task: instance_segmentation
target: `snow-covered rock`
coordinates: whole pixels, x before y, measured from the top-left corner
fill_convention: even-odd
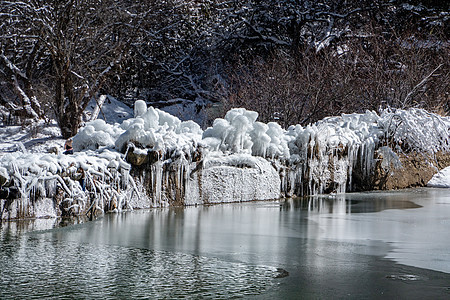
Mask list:
[[[431,187],[444,188],[450,188],[450,166],[442,170],[433,176],[431,180],[427,183],[427,186]]]
[[[256,157],[246,154],[232,155],[224,157],[210,157],[205,161],[200,173],[195,174],[197,179],[200,176],[199,194],[189,198],[185,204],[196,204],[200,198],[200,203],[220,203],[242,201],[277,199],[281,196],[280,183],[280,179],[277,172],[268,161],[260,157]]]

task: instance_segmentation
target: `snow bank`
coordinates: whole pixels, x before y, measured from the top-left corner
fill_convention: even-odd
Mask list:
[[[231,110],[227,113],[224,119],[216,119],[211,128],[206,129],[203,135],[203,141],[212,152],[219,151],[225,155],[232,153],[243,153],[266,158],[272,160],[280,160],[291,167],[287,170],[281,171],[284,190],[289,190],[287,194],[302,193],[315,194],[324,192],[332,181],[334,191],[344,192],[356,161],[364,161],[367,175],[372,168],[374,162],[373,157],[375,149],[384,133],[378,124],[380,117],[374,112],[368,112],[361,114],[343,115],[339,117],[331,117],[305,127],[299,125],[291,126],[286,130],[282,129],[279,124],[272,122],[265,124],[257,121],[257,113],[240,108]],[[333,170],[329,169],[331,164]]]
[[[433,176],[431,180],[427,183],[427,186],[431,187],[442,188],[450,188],[450,167],[447,167],[439,172]]]
[[[276,123],[265,124],[257,121],[257,113],[238,108],[230,110],[223,119],[216,119],[211,127],[203,132],[203,142],[210,151],[223,153],[225,155],[236,153],[250,154],[281,162],[279,168],[283,189],[288,195],[297,194],[316,194],[326,192],[344,192],[352,188],[354,171],[358,171],[358,177],[367,182],[377,162],[381,159],[381,167],[385,170],[402,167],[397,153],[409,153],[414,152],[432,154],[439,151],[450,152],[449,130],[450,126],[449,118],[444,118],[421,109],[402,110],[398,109],[387,109],[378,114],[372,111],[367,111],[362,114],[345,114],[334,117],[329,117],[305,127],[294,125],[284,130]]]
[[[395,109],[384,109],[379,116],[375,111],[367,111],[362,114],[345,114],[341,116],[329,117],[308,126],[292,125],[285,131],[276,123],[271,122],[267,124],[256,121],[259,114],[241,108],[229,110],[224,119],[216,119],[211,127],[205,130],[203,134],[203,141],[213,151],[220,151],[224,153],[247,153],[268,158],[278,158],[298,160],[305,148],[310,147],[322,148],[326,146],[332,148],[352,147],[357,146],[364,147],[366,152],[365,157],[373,153],[374,147],[382,143],[396,151],[416,151],[434,153],[438,151],[450,151],[449,133],[450,129],[450,119],[420,109],[412,108],[407,110]]]
[[[21,151],[25,148],[27,152],[46,152],[51,148],[56,147],[62,149],[62,145],[64,144],[64,140],[57,138],[61,135],[60,130],[55,120],[48,122],[41,120],[28,127],[16,126],[8,126],[0,127],[0,154],[17,151]]]
[[[286,130],[282,129],[279,124],[272,122],[266,124],[258,121],[258,113],[241,108],[235,108],[226,113],[225,117],[216,119],[211,126],[203,132],[197,124],[191,121],[182,122],[177,118],[163,111],[147,106],[143,100],[135,102],[134,117],[126,120],[120,124],[110,125],[98,120],[87,124],[74,139],[74,147],[78,150],[110,147],[124,153],[132,143],[136,153],[148,154],[138,149],[149,149],[165,155],[164,159],[176,159],[182,155],[189,161],[199,147],[203,147],[215,156],[222,155],[243,154],[262,157],[275,162],[280,173],[283,189],[289,194],[317,194],[329,191],[342,192],[352,189],[353,172],[357,171],[362,180],[368,180],[379,158],[384,170],[401,167],[398,153],[415,151],[421,153],[433,154],[439,151],[450,152],[449,132],[450,124],[449,118],[444,118],[421,109],[387,109],[378,114],[372,110],[361,114],[344,114],[340,116],[330,117],[304,127],[294,124]]]

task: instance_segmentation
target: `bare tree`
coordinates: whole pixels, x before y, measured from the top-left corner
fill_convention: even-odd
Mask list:
[[[17,11],[14,7],[15,3],[2,1],[0,8],[0,38],[1,42],[0,55],[0,77],[1,81],[0,88],[0,105],[7,108],[11,116],[17,116],[35,120],[41,117],[43,114],[42,108],[35,95],[32,82],[33,82],[35,64],[40,62],[42,55],[42,47],[37,39],[29,39],[26,37],[30,34],[25,26],[23,28]]]
[[[97,93],[106,79],[121,62],[123,58],[123,48],[131,35],[129,29],[125,26],[131,18],[122,5],[122,1],[116,1],[72,0],[63,2],[43,0],[19,2],[2,1],[1,5],[3,9],[2,16],[10,22],[8,29],[4,28],[2,36],[3,41],[2,56],[4,63],[18,74],[24,74],[20,78],[23,82],[24,87],[20,92],[16,87],[14,95],[22,95],[22,98],[35,99],[31,93],[33,81],[32,73],[41,75],[40,80],[45,80],[46,85],[53,88],[53,109],[62,133],[63,137],[73,136],[77,131],[81,121],[81,115],[88,103]],[[9,28],[15,28],[11,33]]]
[[[152,102],[159,101],[180,102],[193,101],[199,104],[226,99],[228,105],[252,106],[269,120],[276,119],[283,123],[306,123],[327,114],[372,108],[380,104],[433,107],[439,104],[448,108],[448,63],[443,59],[448,51],[448,33],[438,37],[435,32],[448,32],[448,14],[441,3],[429,9],[418,3],[405,4],[400,1],[336,0],[311,1],[297,0],[228,1],[224,0],[169,0],[165,1],[85,0],[52,1],[48,0],[0,1],[0,110],[6,109],[18,115],[39,119],[50,107],[57,118],[64,136],[76,134],[81,114],[89,101],[99,93],[108,93],[131,102],[138,98]],[[445,42],[436,47],[420,47],[431,36]],[[252,92],[252,86],[259,89]]]
[[[419,40],[409,32],[397,33],[387,36],[372,26],[366,26],[357,34],[349,35],[331,46],[319,51],[303,51],[301,61],[294,54],[284,51],[274,52],[270,59],[256,58],[251,65],[243,63],[232,67],[230,95],[224,99],[225,109],[236,107],[245,107],[259,112],[261,121],[276,121],[285,127],[295,123],[305,125],[331,115],[356,112],[362,112],[367,109],[376,111],[381,107],[389,106],[402,108],[419,107],[432,111],[444,113],[448,111],[449,95],[449,48],[431,40]]]

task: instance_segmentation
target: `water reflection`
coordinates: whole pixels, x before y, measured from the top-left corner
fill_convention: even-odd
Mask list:
[[[318,209],[308,209],[308,219],[316,223],[317,227],[312,229],[308,227],[308,238],[336,241],[347,241],[358,244],[365,244],[374,241],[384,241],[392,248],[384,256],[403,264],[450,273],[450,242],[448,238],[450,230],[450,224],[448,220],[450,213],[450,194],[447,189],[414,189],[391,192],[360,193],[348,194],[331,199],[320,197],[309,201],[316,201],[321,204],[309,205]],[[371,250],[363,250],[373,254]]]
[[[109,215],[96,221],[66,226],[50,219],[47,228],[33,223],[9,223],[0,227],[0,298],[32,297],[115,298],[183,298],[227,298],[256,296],[290,298],[318,298],[343,297],[366,298],[373,295],[397,297],[416,296],[418,290],[438,296],[449,295],[442,282],[450,282],[450,275],[437,275],[423,269],[399,267],[382,257],[388,257],[403,264],[450,272],[449,240],[445,238],[449,233],[450,197],[445,191],[426,190],[385,193],[362,193],[262,202],[151,210]],[[418,278],[410,286],[402,285],[398,278]]]
[[[261,294],[275,284],[275,279],[280,275],[280,271],[273,267],[224,261],[217,258],[191,254],[149,249],[133,244],[133,237],[129,238],[127,247],[116,244],[111,238],[118,225],[122,224],[116,216],[96,222],[94,226],[86,224],[71,228],[67,227],[15,236],[14,227],[2,228],[0,251],[0,279],[0,299],[10,299],[24,297],[28,299],[43,298],[130,298],[139,298],[170,299],[187,297],[225,299]]]

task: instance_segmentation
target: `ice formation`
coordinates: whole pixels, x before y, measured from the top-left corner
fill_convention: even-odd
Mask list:
[[[379,115],[372,111],[367,111],[363,114],[344,114],[340,116],[327,118],[305,127],[294,125],[284,130],[276,123],[265,124],[257,121],[257,114],[240,108],[229,111],[223,119],[216,119],[211,128],[206,129],[203,135],[203,141],[211,151],[220,151],[225,155],[232,153],[250,153],[255,156],[260,156],[275,162],[282,182],[282,191],[288,195],[316,194],[326,192],[344,192],[352,187],[352,180],[355,169],[365,181],[370,175],[379,157],[383,168],[400,168],[401,164],[397,153],[401,151],[427,153],[435,153],[439,151],[450,152],[449,131],[450,125],[449,118],[444,118],[420,109],[398,110],[386,109]]]
[[[8,153],[0,157],[0,163],[7,172],[2,172],[2,177],[6,179],[5,186],[13,183],[18,189],[18,195],[19,201],[16,201],[10,209],[8,215],[3,215],[4,206],[7,205],[8,199],[1,200],[2,218],[30,217],[35,216],[56,217],[59,209],[63,215],[68,215],[97,210],[102,212],[116,209],[131,208],[128,203],[131,194],[136,188],[132,177],[128,176],[131,166],[126,162],[122,160],[120,154],[114,151],[105,150],[100,152],[89,151],[77,152],[72,155],[49,153],[32,153],[16,152]],[[81,179],[86,180],[83,188]]]
[[[173,151],[178,151],[191,152],[192,148],[196,146],[201,139],[201,135],[202,131],[199,125],[192,121],[188,121],[182,122],[177,118],[163,111],[149,107],[148,110],[144,101],[138,100],[135,105],[135,114],[134,118],[126,120],[120,125],[120,129],[124,131],[115,139],[115,148],[123,152],[130,142],[135,144],[141,148],[150,148],[164,152]]]
[[[258,113],[241,108],[232,109],[222,118],[217,119],[204,131],[193,121],[182,121],[166,112],[147,106],[144,101],[136,101],[134,108],[134,117],[113,125],[101,120],[89,121],[73,139],[75,154],[71,156],[53,154],[17,152],[5,154],[0,159],[0,183],[5,186],[12,183],[19,188],[22,199],[34,193],[43,199],[60,197],[58,204],[68,211],[86,211],[95,208],[100,211],[119,210],[124,208],[181,205],[278,198],[284,195],[300,195],[350,191],[355,187],[355,177],[361,182],[369,179],[377,163],[384,169],[402,167],[397,154],[416,152],[432,155],[438,152],[450,152],[450,119],[418,109],[401,110],[387,109],[378,114],[373,111],[330,117],[306,126],[293,125],[286,129],[273,122],[267,123],[258,122]],[[86,185],[85,190],[80,183],[80,172],[84,174]],[[2,211],[6,202],[2,200]]]
[[[74,136],[73,141],[74,151],[76,152],[89,149],[94,150],[101,148],[113,147],[118,136],[123,133],[124,130],[119,127],[108,124],[103,120],[99,119],[87,123],[87,125],[80,130],[78,134]]]

